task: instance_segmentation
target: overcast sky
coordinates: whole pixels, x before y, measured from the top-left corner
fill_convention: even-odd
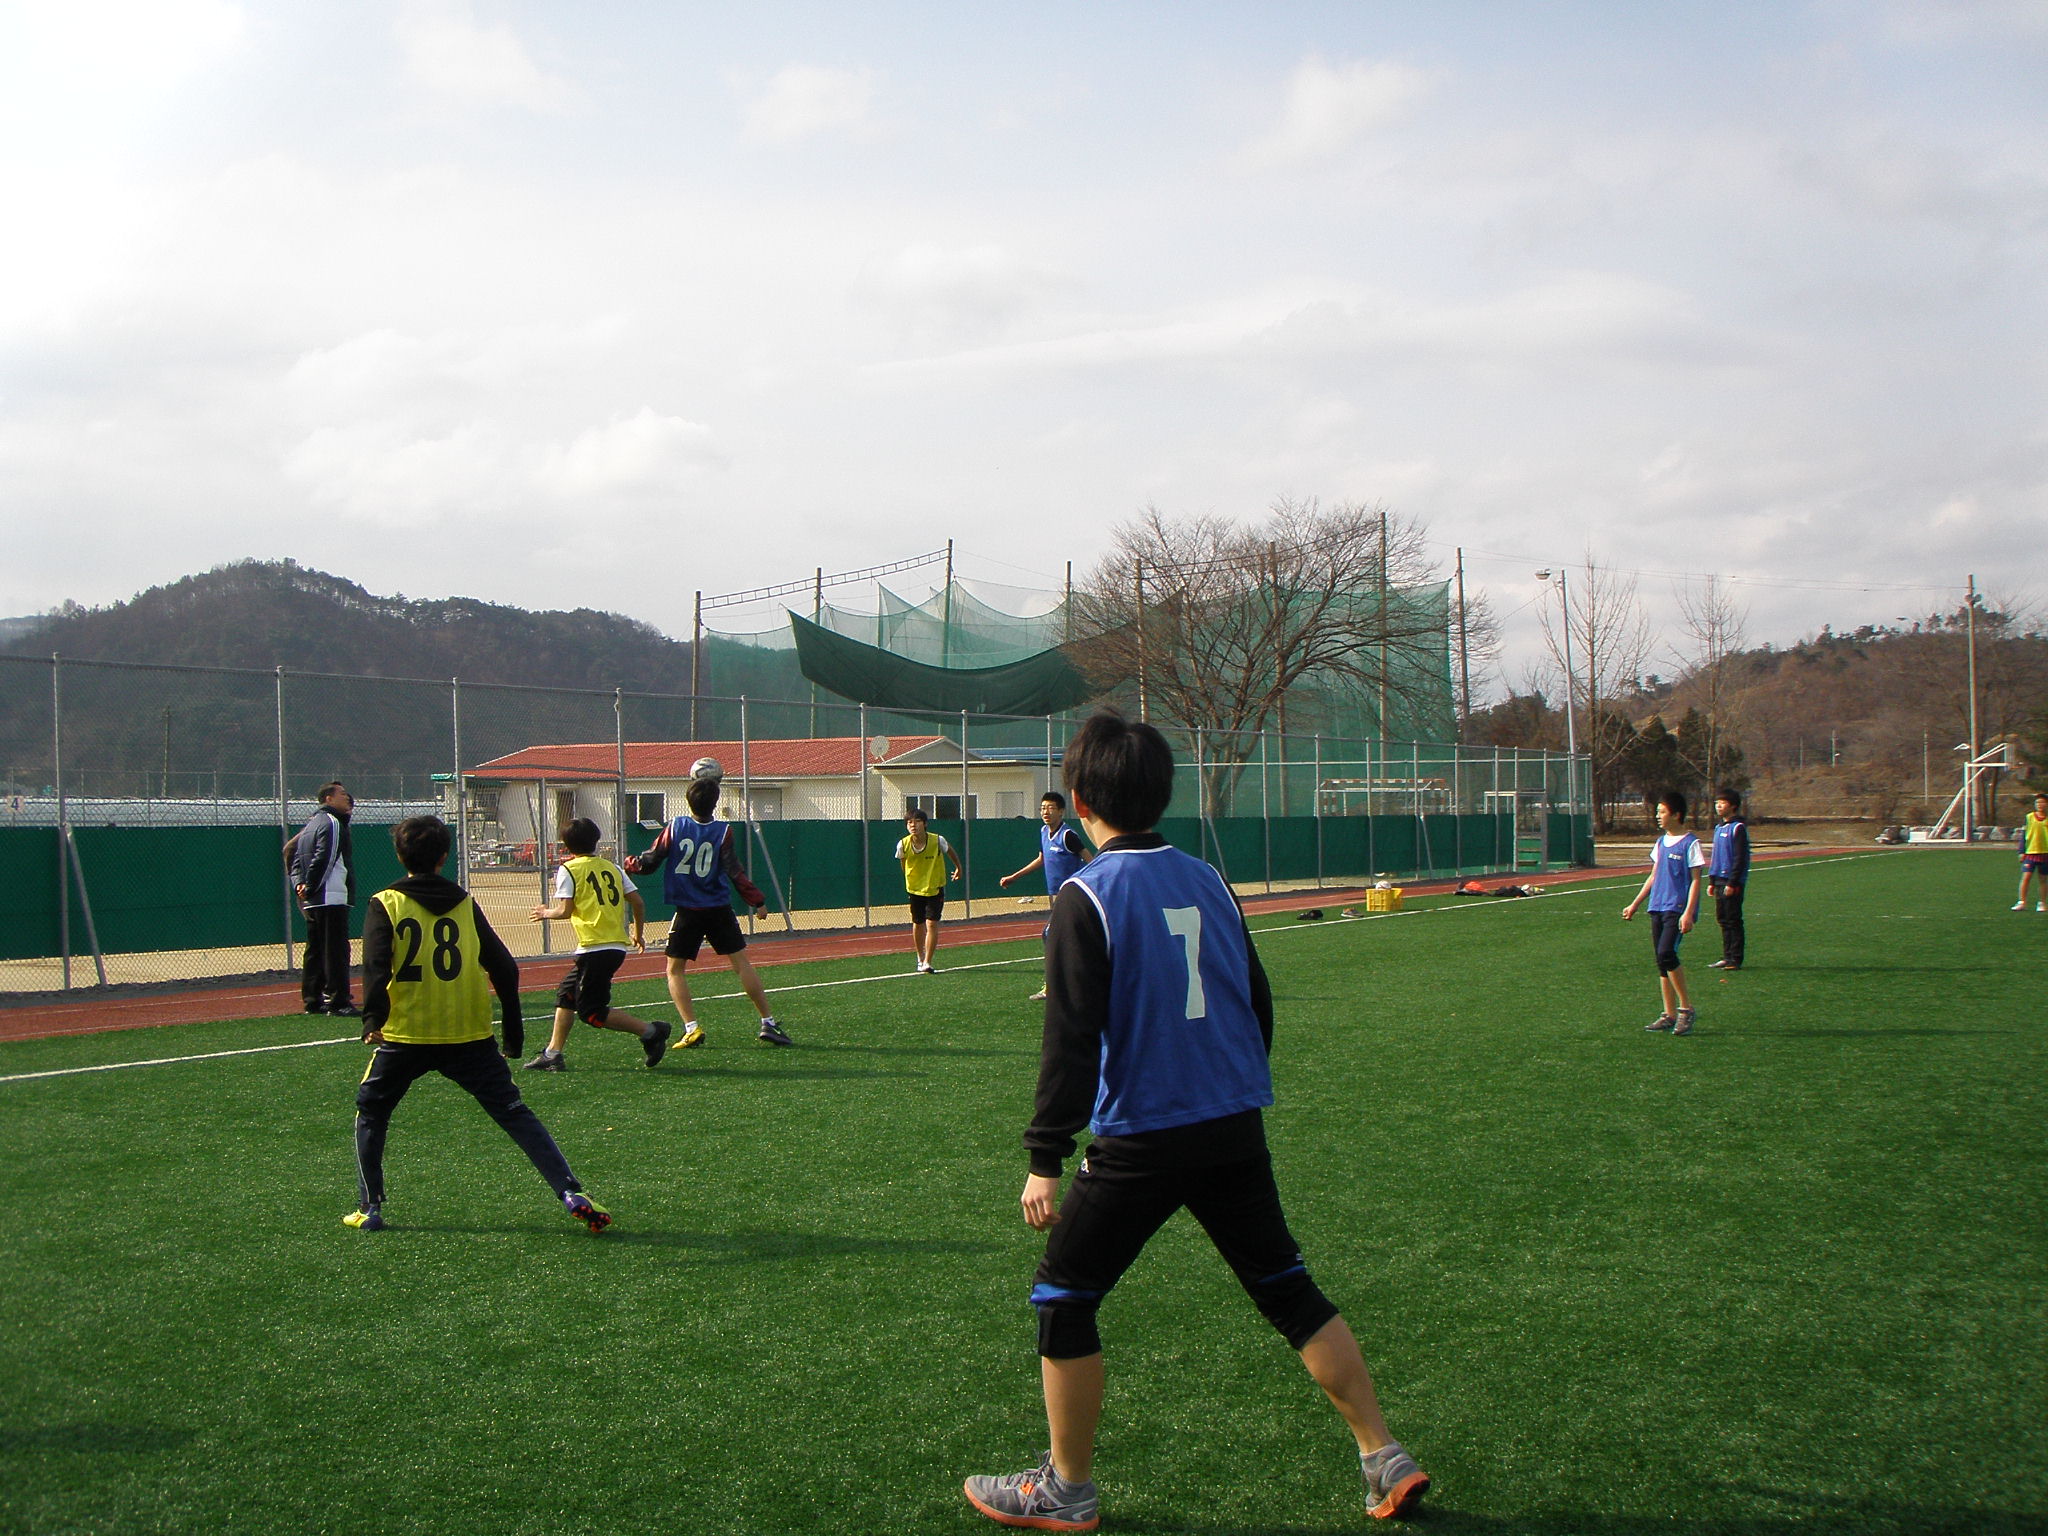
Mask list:
[[[0,615],[112,600],[227,560],[291,556],[388,593],[615,609],[687,635],[693,590],[723,591],[904,558],[956,539],[965,576],[1031,587],[1094,563],[1112,525],[1144,509],[1254,517],[1278,495],[1381,502],[1426,522],[1509,620],[1512,672],[1529,641],[1534,567],[1597,559],[1641,571],[1644,598],[1668,609],[1673,571],[1740,576],[1755,639],[1921,614],[1955,601],[1964,577],[2038,598],[2048,563],[2048,0],[1642,3],[796,4],[0,0]]]

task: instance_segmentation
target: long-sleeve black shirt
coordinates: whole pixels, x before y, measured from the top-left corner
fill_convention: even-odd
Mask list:
[[[502,1048],[507,1055],[521,1055],[524,1041],[518,965],[479,907],[472,912],[480,950],[479,959],[499,1000],[502,1018]],[[383,1026],[390,1013],[389,985],[393,967],[394,935],[390,919],[381,901],[370,901],[363,929],[364,1005],[362,1019],[364,1037]],[[469,895],[461,886],[439,874],[415,875],[394,883],[392,887],[439,916],[452,910]]]
[[[1107,937],[1094,903],[1070,882],[1054,898],[1047,942],[1046,977],[1047,1004],[1034,1116],[1024,1135],[1032,1173],[1058,1178],[1065,1159],[1075,1151],[1078,1133],[1088,1124],[1099,1084],[1103,1035],[1114,1024],[1109,1011],[1111,960]],[[1168,1160],[1187,1166],[1238,1160],[1264,1148],[1261,1112],[1252,1110],[1190,1125],[1099,1140],[1134,1158]],[[1246,928],[1250,999],[1269,1053],[1274,1032],[1271,988]],[[1098,853],[1163,846],[1165,840],[1154,831],[1111,838]]]

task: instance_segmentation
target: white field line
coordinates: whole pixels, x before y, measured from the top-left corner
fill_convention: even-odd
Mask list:
[[[361,1044],[358,1036],[296,1043],[0,1076],[3,1083],[242,1056],[336,1044]],[[1287,922],[1253,930],[1262,938],[1290,931],[1313,931],[1360,922],[1470,911],[1496,910],[1505,903],[1498,899],[1466,905],[1460,904],[1391,913],[1362,913],[1350,918],[1339,917],[1315,923]],[[767,993],[776,994],[891,981],[908,981],[920,975],[913,970],[764,988]],[[1638,884],[1633,876],[1619,884],[1585,882],[1546,893],[1537,900],[1553,901],[1576,895],[1606,894]],[[1878,852],[1772,864],[1779,871],[1886,856]],[[944,968],[949,972],[1010,967],[1039,961],[1039,957],[1027,955],[1005,960],[965,963]],[[666,999],[642,1004],[616,1005],[617,1012],[672,1006]],[[736,1000],[746,993],[702,994],[700,1001]]]
[[[205,1053],[169,1058],[122,1062],[1,1076],[0,1083],[118,1070],[128,1068],[154,1066],[348,1043],[361,1043],[359,1037],[343,1037],[278,1045]]]

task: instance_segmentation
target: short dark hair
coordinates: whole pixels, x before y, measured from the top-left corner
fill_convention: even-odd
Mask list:
[[[596,851],[601,834],[598,824],[592,818],[581,817],[571,820],[561,831],[561,841],[570,852],[579,856],[592,854]]]
[[[330,781],[322,786],[318,792],[316,799],[323,801],[331,794],[337,791],[347,792],[344,784],[339,781]]]
[[[411,874],[430,874],[436,872],[448,858],[452,845],[451,830],[439,817],[428,815],[408,818],[396,824],[393,829],[394,848],[401,865]]]
[[[1119,709],[1103,708],[1090,717],[1067,744],[1062,772],[1067,789],[1096,818],[1121,832],[1144,832],[1154,829],[1172,800],[1175,758],[1162,733],[1146,723],[1130,721]]]
[[[1740,792],[1728,786],[1720,786],[1714,792],[1714,797],[1718,800],[1723,801],[1739,810],[1742,804]]]
[[[693,779],[685,789],[684,796],[687,806],[696,817],[707,818],[719,802],[722,784],[720,779]]]
[[[1049,789],[1041,797],[1041,803],[1048,802],[1054,803],[1064,811],[1067,807],[1067,801],[1064,795],[1057,790]]]
[[[1687,798],[1682,791],[1675,789],[1665,789],[1657,795],[1655,803],[1658,807],[1667,808],[1681,821],[1687,818],[1688,810]]]
[[[913,820],[929,822],[928,813],[922,808],[915,805],[906,806],[904,817],[905,821]]]

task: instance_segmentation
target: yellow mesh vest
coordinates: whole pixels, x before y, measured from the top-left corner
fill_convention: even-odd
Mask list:
[[[610,861],[594,855],[571,857],[563,866],[575,882],[570,918],[580,949],[628,943],[624,906],[626,883],[623,873]]]
[[[467,896],[450,911],[439,915],[395,889],[384,889],[373,896],[390,918],[393,931],[392,973],[389,986],[390,1012],[382,1031],[388,1041],[413,1044],[454,1044],[488,1038],[493,1034],[490,985],[480,961],[480,945],[473,901]]]
[[[903,865],[907,892],[912,895],[929,896],[943,893],[946,882],[945,860],[938,834],[928,832],[924,851],[918,852],[907,835],[899,845],[899,856]]]
[[[2025,825],[2026,837],[2024,851],[2030,854],[2048,854],[2048,821],[2037,817],[2029,811]]]

